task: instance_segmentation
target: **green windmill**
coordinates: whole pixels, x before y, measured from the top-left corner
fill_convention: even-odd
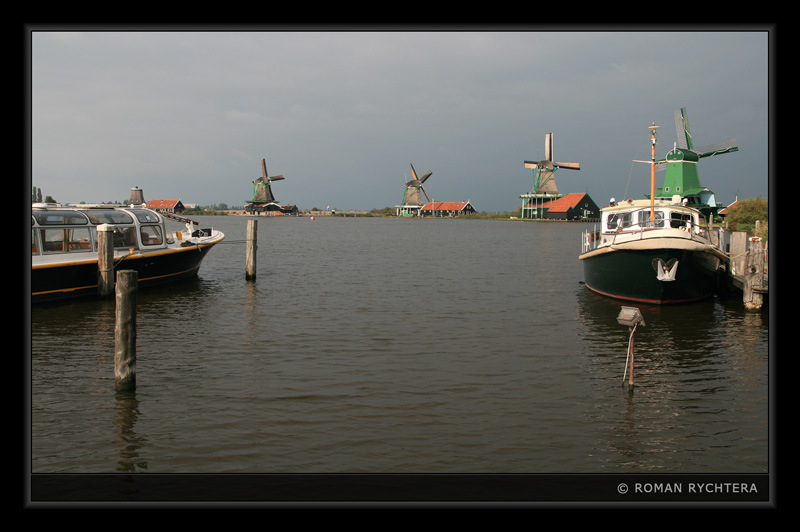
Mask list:
[[[697,208],[707,216],[715,215],[719,207],[713,192],[700,184],[697,165],[700,159],[732,152],[739,151],[734,138],[730,140],[711,145],[695,148],[692,137],[685,107],[675,111],[675,118],[677,137],[677,141],[674,148],[666,154],[665,159],[658,162],[657,169],[665,171],[663,187],[656,190],[656,199],[668,200],[677,195],[688,202],[690,206]]]

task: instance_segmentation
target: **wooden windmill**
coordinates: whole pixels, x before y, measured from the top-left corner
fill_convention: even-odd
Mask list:
[[[413,179],[404,183],[404,197],[401,205],[397,206],[397,214],[403,216],[411,216],[418,215],[420,210],[425,204],[422,199],[423,194],[428,201],[431,201],[425,190],[424,185],[425,181],[430,178],[433,172],[430,171],[421,177],[418,177],[412,163],[410,165]]]
[[[545,139],[545,159],[538,161],[524,161],[525,168],[532,169],[533,177],[533,187],[529,194],[542,194],[559,195],[558,189],[555,183],[554,176],[556,170],[561,168],[573,170],[580,170],[580,163],[574,163],[554,162],[553,157],[553,133],[547,133]]]
[[[284,175],[268,176],[265,159],[262,159],[261,165],[262,167],[262,176],[254,181],[253,180],[254,188],[253,198],[251,202],[256,204],[277,203],[271,189],[271,182],[285,179]]]
[[[580,170],[580,163],[555,162],[553,155],[553,133],[547,133],[545,137],[545,159],[538,161],[524,161],[525,168],[532,169],[533,185],[530,193],[519,196],[523,198],[522,213],[522,218],[537,218],[543,215],[545,203],[563,196],[559,192],[554,179],[555,172],[559,169]]]
[[[271,190],[271,184],[273,181],[284,180],[284,175],[268,176],[265,159],[262,159],[261,163],[262,169],[262,176],[253,182],[253,197],[245,207],[245,211],[252,214],[275,211],[286,212],[296,212],[296,207],[287,206],[283,207],[278,204]]]

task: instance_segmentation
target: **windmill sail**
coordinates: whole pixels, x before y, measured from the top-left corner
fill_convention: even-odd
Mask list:
[[[697,166],[700,159],[738,151],[735,139],[695,148],[694,141],[689,125],[688,117],[685,107],[675,111],[675,119],[677,138],[675,146],[666,156],[664,160],[659,161],[656,168],[665,170],[664,185],[656,191],[656,198],[670,198],[677,195],[685,199],[691,204],[697,207],[707,215],[714,215],[718,208],[714,193],[700,183]]]
[[[559,193],[554,178],[554,174],[557,169],[561,168],[573,170],[580,170],[580,163],[554,162],[553,151],[553,133],[547,133],[545,139],[545,159],[538,161],[524,161],[524,166],[533,170],[533,187],[530,194],[547,194],[558,195]]]
[[[425,190],[423,184],[432,174],[430,171],[420,178],[418,177],[412,163],[411,165],[410,163],[413,179],[405,183],[405,191],[403,201],[403,205],[408,206],[423,206],[422,195],[423,193],[429,202],[430,199]]]
[[[689,125],[686,107],[675,111],[675,119],[677,138],[677,147],[683,150],[687,150],[696,153],[699,159],[701,158],[733,152],[738,150],[735,139],[730,139],[719,143],[703,146],[695,149]]]

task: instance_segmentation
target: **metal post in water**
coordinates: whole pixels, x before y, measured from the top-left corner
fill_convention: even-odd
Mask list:
[[[113,254],[113,226],[109,224],[102,224],[97,227],[97,232],[98,240],[97,244],[98,260],[98,292],[101,297],[109,296],[113,293],[114,287]]]
[[[114,356],[115,386],[118,391],[135,390],[136,380],[136,301],[138,282],[138,272],[134,270],[124,270],[117,272],[116,293],[115,355]]]
[[[629,357],[629,365],[628,369],[629,373],[629,389],[632,389],[634,385],[634,335],[635,327],[630,330]]]
[[[629,340],[626,361],[625,372],[623,376],[623,384],[625,379],[625,375],[630,372],[628,377],[629,389],[632,390],[634,382],[634,377],[633,373],[634,365],[634,336],[636,328],[640,323],[643,327],[646,324],[638,308],[623,306],[617,318],[619,324],[628,326],[629,330]]]
[[[247,227],[246,261],[246,280],[255,280],[256,276],[257,233],[257,220],[248,220]]]

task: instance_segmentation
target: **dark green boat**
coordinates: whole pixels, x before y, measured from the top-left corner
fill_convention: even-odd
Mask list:
[[[699,183],[696,166],[700,158],[738,150],[732,141],[694,150],[684,108],[676,113],[679,142],[663,162],[655,160],[656,125],[651,126],[651,190],[647,200],[627,200],[618,204],[612,200],[611,204],[601,210],[601,228],[583,233],[583,248],[580,256],[584,269],[585,284],[590,290],[609,297],[642,303],[659,304],[689,303],[710,297],[718,285],[720,274],[727,268],[728,256],[719,247],[720,235],[712,230],[710,223],[718,207],[713,193]],[[666,166],[665,185],[656,192],[655,173],[657,165]]]
[[[651,205],[648,200],[629,201],[602,209],[601,229],[584,233],[584,251],[580,256],[584,269],[585,285],[591,290],[605,296],[642,303],[660,304],[687,303],[710,297],[716,288],[720,274],[727,263],[727,255],[714,244],[715,237],[698,210],[684,205],[679,198],[676,202],[654,201],[654,222],[650,222]]]

